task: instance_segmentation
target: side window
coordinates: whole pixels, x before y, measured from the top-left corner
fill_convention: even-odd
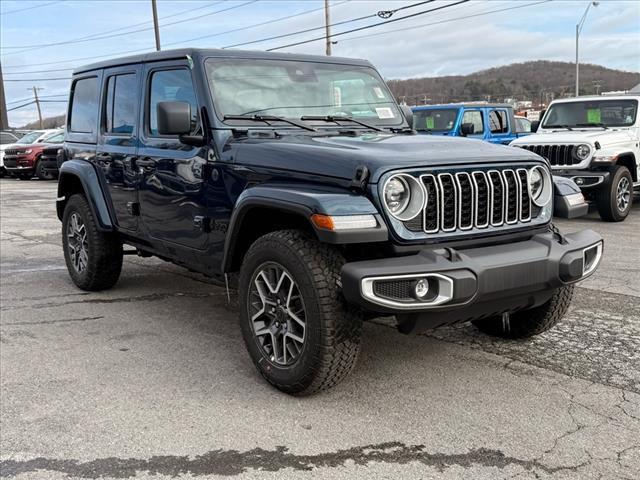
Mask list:
[[[474,126],[474,134],[479,134],[481,135],[484,131],[484,126],[482,112],[478,110],[469,110],[464,112],[463,117],[462,123],[472,123]]]
[[[123,74],[109,77],[107,85],[105,116],[105,123],[104,128],[106,133],[115,134],[132,134],[134,130],[136,113],[137,89],[136,74]]]
[[[166,101],[177,101],[188,102],[191,106],[191,118],[192,135],[198,129],[198,108],[190,71],[186,69],[177,69],[175,70],[163,70],[154,72],[151,77],[150,98],[148,104],[147,118],[149,119],[148,132],[153,136],[159,135],[157,128],[157,107],[158,103]]]
[[[489,114],[489,121],[490,129],[491,133],[498,134],[503,133],[507,133],[509,130],[506,111],[502,110],[491,110]]]
[[[2,132],[0,132],[0,144],[4,145],[7,144],[15,143],[17,140],[14,136],[8,133]]]
[[[71,132],[82,133],[96,133],[98,113],[98,103],[99,89],[97,76],[90,78],[82,79],[78,80],[73,84],[69,128]]]

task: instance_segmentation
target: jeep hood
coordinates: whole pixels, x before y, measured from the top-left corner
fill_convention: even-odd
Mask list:
[[[233,157],[231,161],[245,166],[302,172],[312,175],[328,176],[352,180],[357,166],[364,165],[370,170],[370,182],[376,182],[383,173],[390,170],[406,168],[487,163],[507,163],[516,161],[541,160],[539,156],[525,150],[492,144],[479,140],[456,137],[379,133],[369,133],[357,136],[323,136],[298,134],[272,138],[253,138],[231,139],[224,150]]]
[[[579,130],[567,131],[567,130],[538,133],[534,134],[514,140],[510,145],[534,145],[539,144],[543,145],[554,144],[573,144],[586,143],[593,146],[597,140],[602,145],[621,142],[628,142],[631,134],[628,130],[600,130],[589,129],[587,130]]]

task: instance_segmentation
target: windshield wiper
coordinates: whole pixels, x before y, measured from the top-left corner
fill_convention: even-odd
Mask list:
[[[348,116],[334,116],[328,115],[326,116],[302,116],[300,120],[317,121],[324,121],[337,123],[341,121],[351,122],[367,128],[371,129],[375,131],[384,132],[384,129],[378,127],[361,121]]]
[[[570,131],[573,131],[573,128],[567,125],[546,125],[542,127],[545,128],[562,128],[566,129]]]
[[[301,122],[283,117],[270,115],[259,115],[225,115],[222,120],[246,120],[263,122],[269,124],[273,121],[281,121],[297,127],[302,128],[306,130],[316,132],[317,129],[302,122]]]
[[[605,130],[609,128],[608,127],[602,123],[579,123],[581,124],[577,124],[576,127],[599,127],[605,129]]]

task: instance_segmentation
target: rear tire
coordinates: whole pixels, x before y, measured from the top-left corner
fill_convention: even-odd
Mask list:
[[[62,223],[62,240],[66,265],[73,282],[81,289],[89,291],[97,291],[111,288],[118,280],[121,272],[123,257],[122,244],[115,234],[98,230],[96,221],[85,197],[80,194],[75,194],[69,198],[65,207]]]
[[[338,251],[297,230],[284,230],[270,233],[256,240],[245,256],[240,272],[239,289],[240,324],[245,344],[257,369],[268,382],[283,392],[295,395],[308,395],[334,386],[346,377],[355,366],[360,349],[362,318],[345,303],[339,287],[341,268],[345,261]],[[298,340],[286,337],[292,332]],[[288,312],[294,312],[293,318]]]
[[[631,174],[628,168],[624,166],[616,166],[611,173],[608,180],[597,193],[597,205],[599,213],[602,219],[606,221],[615,222],[623,221],[628,215],[631,209],[633,198],[633,182]]]
[[[479,330],[490,335],[506,338],[516,339],[532,337],[547,331],[556,325],[565,315],[571,303],[575,286],[571,285],[557,289],[546,303],[534,308],[510,314],[506,321],[500,316],[492,317],[472,322]]]

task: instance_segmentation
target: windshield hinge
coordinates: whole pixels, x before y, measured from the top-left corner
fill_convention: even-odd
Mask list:
[[[369,175],[369,171],[367,167],[363,165],[359,165],[356,170],[352,179],[350,187],[353,190],[357,192],[365,192]]]

